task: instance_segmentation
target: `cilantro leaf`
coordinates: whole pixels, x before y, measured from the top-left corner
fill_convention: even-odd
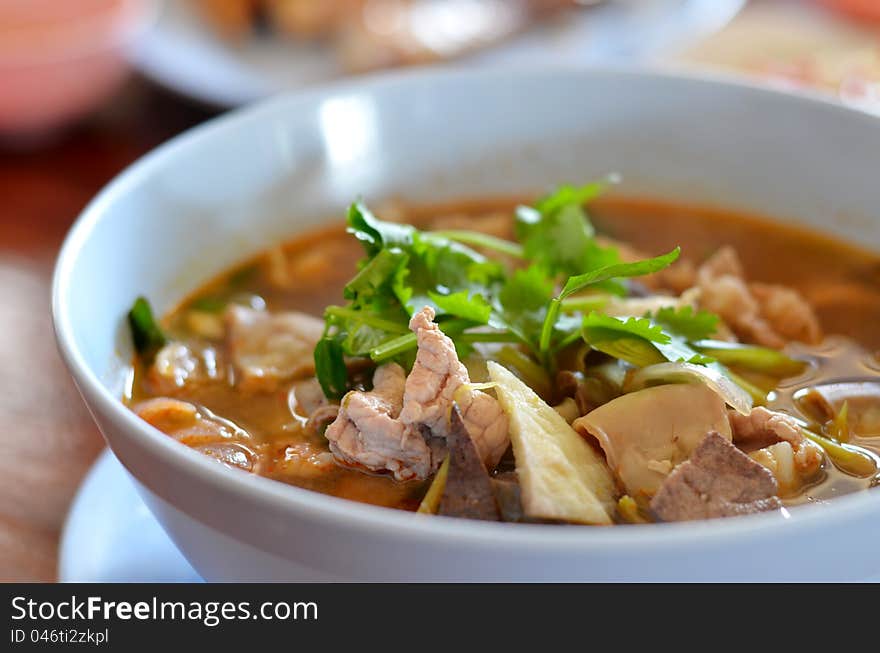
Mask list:
[[[580,186],[564,185],[560,186],[552,193],[540,199],[536,204],[536,209],[543,214],[550,214],[567,206],[574,205],[581,206],[598,197],[602,194],[607,186],[606,181],[599,181]]]
[[[595,183],[581,187],[563,186],[552,194],[538,201],[535,207],[519,206],[516,211],[516,236],[523,246],[523,251],[526,258],[545,267],[550,274],[576,275],[601,266],[619,262],[620,258],[615,249],[600,246],[595,239],[595,231],[584,208],[585,203],[601,194],[605,187],[605,183]]]
[[[369,257],[373,257],[385,248],[396,248],[407,249],[412,243],[413,235],[416,230],[413,226],[383,221],[375,217],[363,203],[355,202],[351,206],[348,213],[348,232],[354,235],[363,245]]]
[[[682,337],[670,335],[658,324],[647,318],[629,318],[625,321],[619,318],[592,312],[584,319],[582,334],[585,341],[595,349],[639,367],[665,362],[685,362],[702,365],[715,366],[716,360],[695,351]]]
[[[650,319],[631,317],[624,320],[593,311],[584,318],[582,325],[584,335],[589,343],[611,340],[624,336],[640,338],[652,343],[667,344],[671,343],[671,337],[663,331],[662,327],[653,323]]]
[[[569,278],[558,297],[560,301],[583,289],[613,278],[642,276],[656,272],[665,268],[678,259],[681,249],[677,247],[669,253],[657,257],[628,263],[619,263],[605,266],[580,275],[574,276]]]
[[[391,283],[397,273],[406,263],[408,256],[400,250],[382,249],[373,258],[368,260],[358,273],[344,288],[344,297],[356,304],[363,305],[381,293],[384,285]]]
[[[670,252],[654,258],[628,263],[619,263],[610,265],[579,275],[570,277],[559,294],[551,301],[542,327],[539,345],[540,352],[546,358],[549,353],[554,328],[560,313],[562,301],[568,297],[589,287],[594,286],[615,278],[639,276],[656,272],[666,267],[676,260],[680,254],[680,247]]]
[[[720,319],[718,315],[705,310],[695,311],[692,306],[688,305],[677,308],[673,307],[665,307],[658,310],[652,317],[655,322],[661,325],[670,332],[683,337],[689,341],[694,341],[708,338],[716,332]]]
[[[545,318],[548,304],[552,298],[554,289],[553,281],[540,265],[533,265],[528,268],[515,270],[507,279],[497,294],[496,309],[493,319],[493,326],[511,331],[525,344],[536,349],[541,328]]]
[[[314,358],[317,378],[326,397],[332,399],[341,399],[348,389],[348,373],[345,363],[343,351],[339,342],[334,338],[325,336],[317,344],[314,351]]]
[[[445,295],[441,295],[429,290],[430,298],[442,313],[465,319],[481,325],[488,324],[491,313],[491,305],[479,294],[470,294],[465,290]]]

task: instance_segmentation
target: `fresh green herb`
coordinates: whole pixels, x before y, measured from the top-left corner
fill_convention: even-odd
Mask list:
[[[329,306],[325,312],[325,336],[316,352],[317,375],[327,396],[338,397],[351,384],[343,377],[346,357],[368,357],[377,365],[391,360],[410,365],[418,339],[407,329],[410,317],[425,306],[433,307],[445,333],[453,340],[460,357],[467,355],[475,343],[504,343],[519,345],[518,351],[535,366],[553,370],[556,353],[577,342],[585,328],[583,312],[604,307],[610,296],[627,292],[618,279],[648,274],[664,268],[678,257],[679,249],[649,260],[623,263],[615,249],[599,245],[583,204],[598,195],[604,187],[602,183],[578,187],[566,186],[537,202],[534,208],[518,207],[516,214],[517,243],[470,231],[423,232],[412,226],[383,221],[372,214],[361,202],[352,205],[348,214],[348,231],[363,244],[365,255],[355,276],[344,288],[345,306]],[[638,348],[644,358],[666,360],[660,348],[678,345],[657,326],[647,322],[654,339],[626,333],[596,341],[608,352],[618,352],[624,360],[639,361]],[[501,260],[489,258],[469,246],[514,259],[515,269],[506,269]],[[698,352],[688,350],[685,360],[701,356]],[[589,293],[603,292],[594,298]]]
[[[640,276],[653,273],[663,269],[679,258],[681,248],[677,248],[666,254],[650,259],[628,263],[618,263],[598,268],[582,274],[570,277],[565,284],[561,292],[551,301],[542,327],[539,346],[540,353],[546,357],[550,350],[553,331],[560,313],[563,300],[587,288],[615,278]]]
[[[128,314],[128,319],[135,349],[140,356],[152,357],[167,341],[166,337],[154,318],[151,306],[146,298],[138,297]]]
[[[678,308],[668,307],[659,309],[652,317],[653,321],[661,325],[670,332],[683,337],[690,342],[711,337],[717,330],[720,319],[718,315],[704,310],[696,311],[689,304]]]
[[[672,340],[659,325],[655,325],[647,318],[631,318],[624,320],[592,312],[583,321],[582,333],[585,341],[597,350],[641,368],[642,367],[667,361],[656,345],[668,345]]]
[[[514,258],[521,259],[525,256],[524,250],[522,246],[516,243],[484,233],[461,230],[443,230],[441,231],[431,232],[432,236],[438,237],[461,243],[494,251]]]
[[[584,208],[584,204],[598,196],[605,189],[606,183],[597,182],[581,187],[563,186],[552,194],[538,201],[534,208],[521,206],[516,210],[516,234],[523,247],[525,258],[543,267],[549,274],[571,276],[602,267],[619,263],[621,259],[616,249],[599,245],[595,238],[595,231]]]
[[[314,351],[316,374],[325,396],[332,399],[341,399],[348,390],[348,375],[342,346],[336,339],[329,337],[324,337],[318,343]]]
[[[804,371],[808,363],[790,357],[784,353],[777,350],[755,345],[749,345],[720,341],[696,339],[692,344],[693,348],[702,353],[716,359],[723,364],[744,370],[768,374],[782,378],[797,375]]]
[[[878,473],[878,465],[877,460],[862,449],[849,444],[837,442],[831,439],[818,434],[806,428],[801,427],[801,432],[808,439],[821,447],[835,465],[844,472],[860,478],[865,478],[873,476]]]
[[[479,294],[469,294],[467,290],[443,295],[429,290],[429,296],[437,308],[444,314],[461,318],[480,325],[488,324],[491,313],[491,305]]]

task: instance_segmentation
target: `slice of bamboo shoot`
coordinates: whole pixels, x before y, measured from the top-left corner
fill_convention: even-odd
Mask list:
[[[512,373],[497,363],[489,362],[488,367],[491,380],[497,384],[496,391],[499,400],[510,418],[511,440],[521,487],[524,513],[531,518],[559,520],[589,524],[611,524],[616,502],[614,481],[603,457],[569,426],[567,422]]]

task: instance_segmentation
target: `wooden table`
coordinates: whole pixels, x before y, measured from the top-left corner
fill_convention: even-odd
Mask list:
[[[0,425],[0,580],[55,580],[58,538],[69,504],[83,476],[104,444],[56,351],[49,310],[52,267],[62,239],[79,212],[103,185],[140,155],[176,133],[211,116],[209,112],[160,91],[136,78],[111,102],[110,109],[70,133],[59,135],[50,143],[0,143]]]
[[[211,116],[211,112],[160,91],[136,78],[109,105],[108,110],[74,131],[58,137],[55,142],[11,147],[0,144],[0,425],[0,570],[0,580],[55,580],[57,545],[63,520],[77,486],[103,444],[57,354],[49,314],[49,290],[53,263],[64,234],[85,204],[113,176],[140,155],[180,131]],[[815,52],[816,34],[850,43],[855,53],[861,52],[863,29],[838,23],[832,31],[828,19],[791,0],[761,0],[754,4],[726,30],[678,60],[761,70],[760,55],[779,47],[780,35],[810,34],[795,46],[789,37],[780,56],[801,57],[800,51]],[[795,27],[800,19],[805,27]]]

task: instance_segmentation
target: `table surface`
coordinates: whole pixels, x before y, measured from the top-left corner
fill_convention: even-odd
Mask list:
[[[130,162],[173,135],[212,116],[211,111],[158,89],[135,77],[101,114],[45,143],[0,143],[0,408],[0,447],[5,454],[0,458],[0,581],[54,580],[57,576],[57,546],[63,521],[76,487],[104,444],[56,352],[49,311],[49,293],[53,263],[64,236],[75,217],[100,188]],[[754,67],[755,38],[778,44],[778,33],[791,34],[791,14],[773,20],[749,10],[733,25],[685,59],[735,66],[737,53],[749,53],[748,65]],[[766,9],[767,2],[755,5],[759,11]]]
[[[109,109],[70,132],[56,135],[54,142],[0,144],[0,376],[0,450],[0,581],[55,580],[57,573],[57,547],[62,523],[78,484],[104,444],[57,353],[50,319],[49,300],[52,268],[59,247],[72,221],[97,191],[130,162],[173,135],[210,117],[212,113],[163,92],[136,78],[115,98]]]

